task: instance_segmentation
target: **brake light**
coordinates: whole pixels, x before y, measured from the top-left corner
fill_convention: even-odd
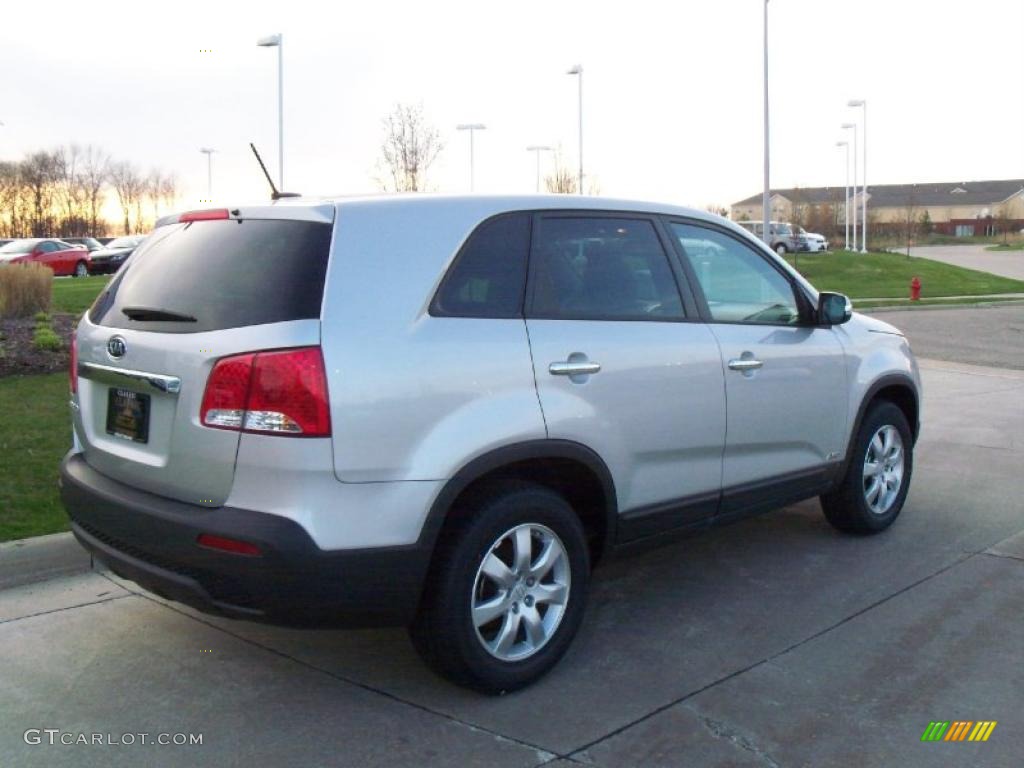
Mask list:
[[[209,209],[192,211],[181,214],[177,220],[181,223],[198,221],[217,220],[224,220],[229,218],[229,213],[228,209]]]
[[[208,380],[201,407],[200,421],[204,426],[255,433],[288,436],[317,437],[329,436],[331,432],[326,375],[320,347],[307,347],[296,349],[261,352],[223,358],[216,363]]]
[[[69,360],[69,374],[70,390],[72,394],[77,393],[77,381],[78,377],[77,370],[77,333],[73,330],[71,338]]]
[[[203,533],[197,537],[197,544],[202,547],[237,554],[253,556],[262,556],[262,551],[255,545],[247,542]]]

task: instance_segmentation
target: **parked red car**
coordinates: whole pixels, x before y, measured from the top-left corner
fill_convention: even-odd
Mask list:
[[[0,264],[31,263],[40,263],[50,268],[56,276],[69,275],[80,277],[85,276],[89,273],[90,255],[85,246],[77,246],[53,239],[19,239],[0,247]]]

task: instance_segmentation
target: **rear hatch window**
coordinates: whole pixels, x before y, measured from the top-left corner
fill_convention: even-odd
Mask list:
[[[332,231],[330,224],[288,220],[228,220],[177,223],[157,229],[135,252],[90,309],[89,318],[95,325],[167,333],[192,333],[297,320],[319,318]]]

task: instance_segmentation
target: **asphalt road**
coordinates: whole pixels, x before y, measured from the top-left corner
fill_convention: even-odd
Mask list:
[[[840,535],[826,524],[816,502],[808,502],[598,568],[585,623],[571,651],[551,675],[525,691],[495,699],[451,687],[423,668],[402,631],[296,631],[210,618],[136,590],[97,572],[0,592],[0,762],[5,766],[203,766],[207,765],[476,766],[598,765],[603,766],[929,766],[974,765],[1018,767],[1024,750],[1024,669],[1020,629],[1024,606],[1024,373],[924,361],[924,427],[907,507],[885,535],[863,538]],[[201,745],[70,745],[26,744],[24,732],[32,728],[84,734],[203,734]],[[922,732],[934,720],[998,721],[987,743],[921,743]]]
[[[1005,306],[970,308],[920,309],[884,312],[867,312],[901,329],[907,336],[915,355],[926,358],[979,365],[1024,370],[1024,303]]]
[[[954,265],[983,271],[1024,281],[1024,251],[989,252],[984,245],[952,245],[950,246],[928,246],[911,249],[912,256],[926,258]]]

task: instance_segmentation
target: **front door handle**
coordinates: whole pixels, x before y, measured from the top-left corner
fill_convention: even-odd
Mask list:
[[[742,372],[755,370],[763,367],[763,362],[752,358],[742,358],[740,359],[733,359],[728,362],[729,369]]]
[[[562,362],[554,362],[549,365],[549,373],[553,375],[562,376],[579,376],[595,374],[600,372],[601,368],[600,364],[592,361],[581,362],[567,361]]]

